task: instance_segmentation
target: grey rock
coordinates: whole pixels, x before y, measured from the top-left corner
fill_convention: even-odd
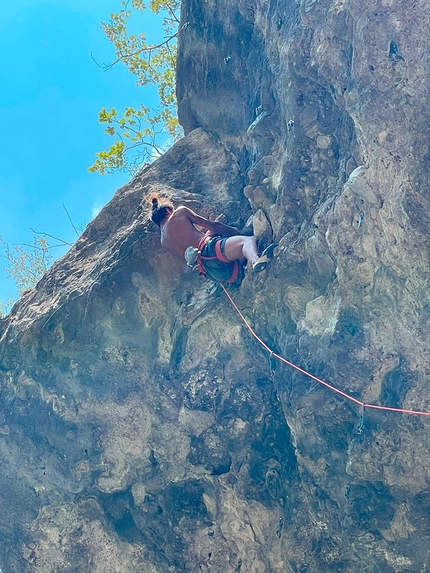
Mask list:
[[[160,249],[158,231],[149,221],[146,197],[158,191],[213,218],[220,213],[241,230],[260,207],[279,248],[266,273],[248,275],[232,296],[250,325],[274,352],[364,403],[428,411],[429,318],[430,314],[428,234],[430,223],[428,140],[429,12],[425,3],[386,0],[365,7],[361,1],[248,2],[183,0],[178,60],[178,112],[187,136],[119,191],[68,252],[0,323],[0,446],[1,460],[0,567],[5,573],[234,572],[425,572],[430,534],[430,429],[427,417],[363,408],[279,361],[252,338],[221,290]],[[264,110],[266,116],[247,130]],[[271,185],[259,188],[266,176]]]

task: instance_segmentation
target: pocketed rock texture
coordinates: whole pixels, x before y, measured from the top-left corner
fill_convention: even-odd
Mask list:
[[[395,0],[183,0],[179,38],[178,87],[179,117],[187,136],[119,191],[69,251],[0,323],[1,386],[0,453],[1,457],[0,566],[3,573],[170,573],[329,573],[424,573],[430,571],[430,421],[427,417],[361,408],[272,357],[253,339],[219,287],[198,276],[161,249],[157,228],[148,221],[146,196],[157,191],[212,218],[220,213],[245,233],[259,232],[262,247],[274,239],[278,245],[272,265],[258,276],[248,272],[240,288],[230,290],[234,300],[265,343],[277,353],[362,402],[429,412],[429,287],[429,96],[428,2]]]

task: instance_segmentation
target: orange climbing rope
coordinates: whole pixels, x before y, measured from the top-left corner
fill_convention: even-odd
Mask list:
[[[221,282],[221,286],[230,302],[236,311],[251,334],[269,354],[269,359],[273,357],[277,359],[303,374],[322,385],[328,388],[339,395],[349,400],[362,407],[364,412],[365,408],[394,412],[425,416],[430,417],[430,412],[420,411],[390,407],[373,404],[369,404],[359,400],[317,377],[272,351],[270,347],[257,335],[243,314],[237,306],[229,293],[223,284]]]

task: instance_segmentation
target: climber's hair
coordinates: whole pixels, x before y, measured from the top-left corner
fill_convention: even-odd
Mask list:
[[[159,203],[158,197],[152,197],[151,204],[152,202],[152,209],[151,218],[153,222],[160,226],[160,224],[168,215],[167,209],[173,210],[174,208],[172,204],[168,202]]]

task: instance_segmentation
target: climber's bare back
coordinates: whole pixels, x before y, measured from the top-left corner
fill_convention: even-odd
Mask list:
[[[186,208],[177,208],[172,214],[161,226],[161,244],[173,254],[183,259],[186,248],[190,246],[198,247],[201,239],[204,235],[204,233],[196,229],[190,217],[190,211]]]

